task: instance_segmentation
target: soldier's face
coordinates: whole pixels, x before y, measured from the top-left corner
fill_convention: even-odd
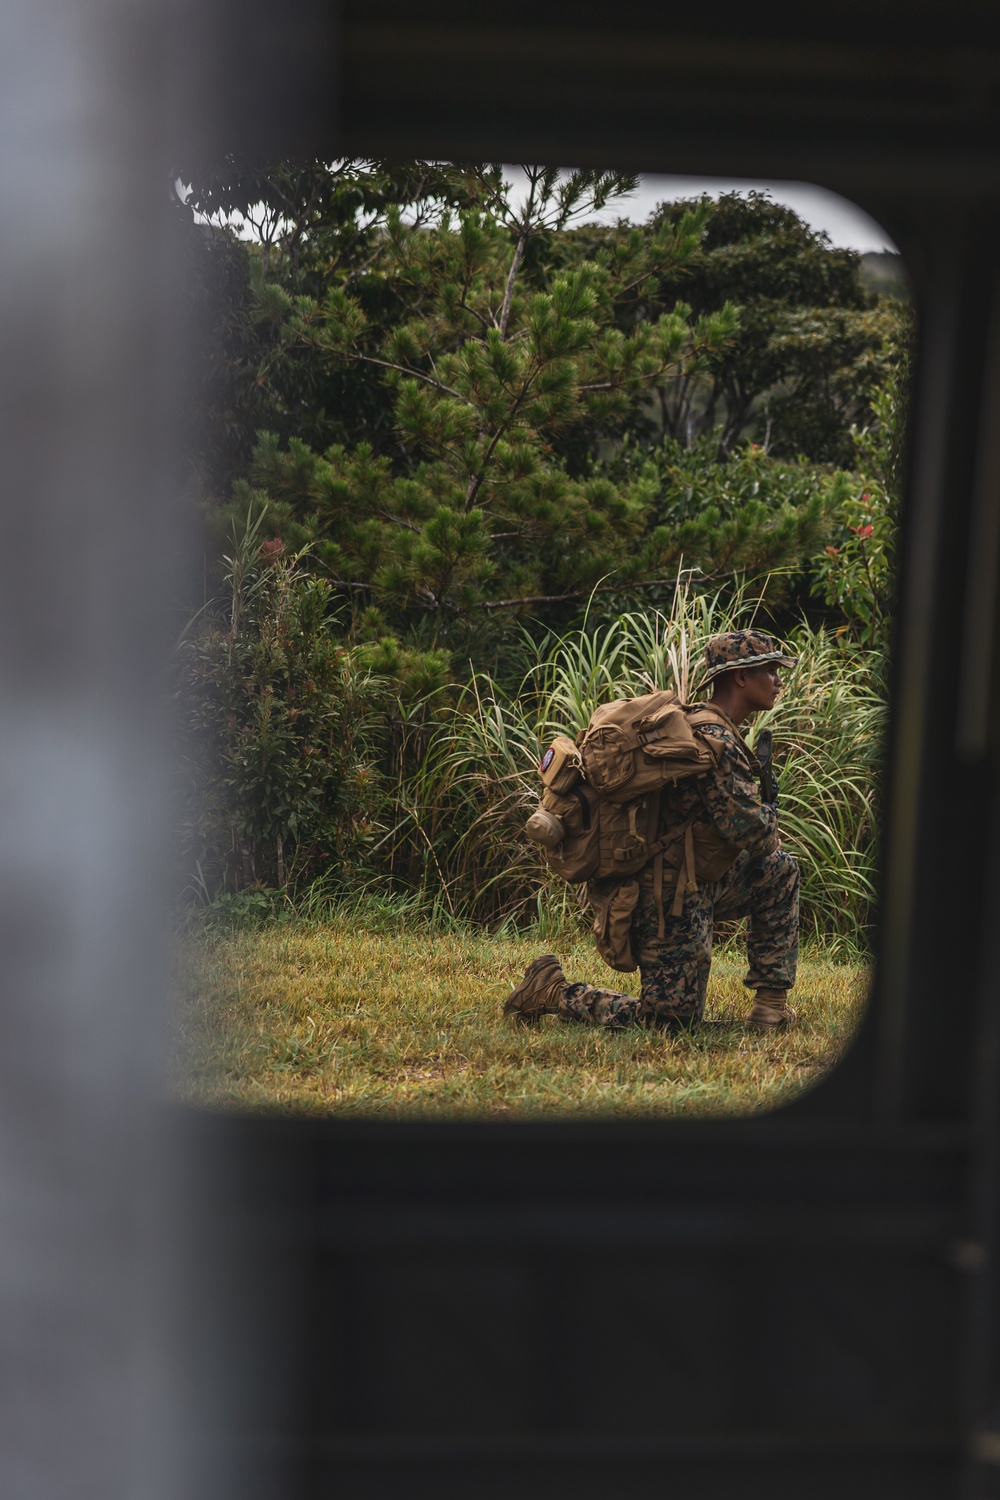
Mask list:
[[[765,711],[773,707],[781,690],[780,672],[777,663],[770,662],[747,670],[745,688],[747,705],[750,712]]]

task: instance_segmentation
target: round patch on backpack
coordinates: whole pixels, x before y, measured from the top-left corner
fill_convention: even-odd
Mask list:
[[[539,770],[543,773],[547,770],[553,759],[555,754],[555,748],[549,748],[542,757]]]

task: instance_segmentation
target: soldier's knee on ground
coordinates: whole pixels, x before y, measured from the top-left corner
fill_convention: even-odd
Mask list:
[[[661,1011],[641,1015],[640,1024],[646,1029],[672,1034],[697,1026],[703,1017],[694,1010],[680,1011]]]
[[[702,976],[691,974],[687,983],[676,981],[668,987],[654,986],[644,983],[640,1016],[641,1023],[649,1029],[672,1030],[698,1023],[704,1015],[705,987],[700,981]]]

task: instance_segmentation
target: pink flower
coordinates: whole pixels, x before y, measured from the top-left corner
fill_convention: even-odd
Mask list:
[[[262,544],[260,550],[260,558],[266,564],[271,564],[281,558],[285,550],[285,544],[277,537]]]
[[[839,548],[833,545],[827,545],[825,549],[828,556],[834,557],[839,555]]]
[[[866,525],[850,526],[848,529],[856,533],[859,539],[866,539],[871,537],[874,533],[874,526],[871,524],[864,524]]]

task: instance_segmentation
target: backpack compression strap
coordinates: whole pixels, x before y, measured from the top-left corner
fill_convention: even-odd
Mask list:
[[[658,915],[658,939],[663,940],[665,936],[665,917],[663,899],[664,850],[682,837],[684,841],[684,851],[681,864],[676,873],[676,882],[671,911],[673,917],[681,916],[685,895],[698,891],[696,873],[692,818],[671,833],[670,837],[658,839],[653,865],[653,889]]]

